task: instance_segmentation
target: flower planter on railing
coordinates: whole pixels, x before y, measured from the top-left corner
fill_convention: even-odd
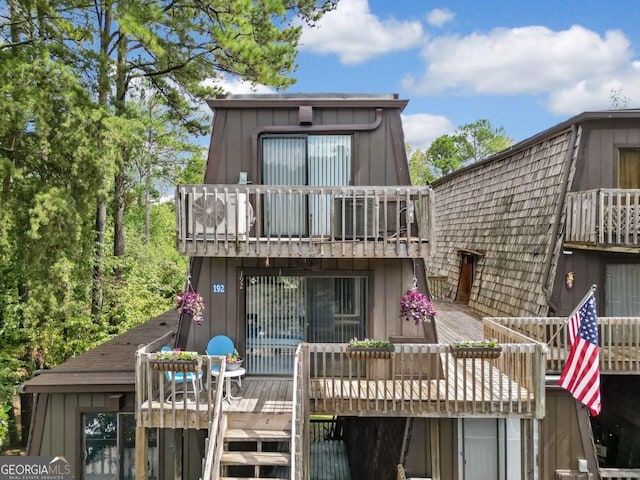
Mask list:
[[[160,354],[150,354],[149,359],[149,365],[153,370],[162,371],[187,372],[198,372],[201,368],[201,359],[199,356],[193,359],[163,358],[167,354],[160,353]],[[192,354],[197,355],[197,352],[187,352]]]
[[[390,359],[394,351],[393,345],[388,347],[347,347],[347,354],[349,358],[354,359]]]
[[[450,352],[453,357],[458,359],[463,358],[470,358],[493,359],[498,358],[501,354],[502,350],[501,346],[490,347],[476,346],[464,346],[450,345]]]

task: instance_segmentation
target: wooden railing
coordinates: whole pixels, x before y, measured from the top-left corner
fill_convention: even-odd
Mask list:
[[[434,417],[448,417],[462,415],[493,417],[518,416],[524,418],[542,418],[544,414],[544,377],[545,347],[538,343],[505,343],[500,358],[491,360],[480,358],[456,359],[450,353],[448,344],[397,344],[390,359],[351,359],[347,345],[337,344],[308,344],[309,353],[311,413],[339,415],[404,415]]]
[[[220,466],[220,462],[223,449],[223,438],[226,427],[222,414],[223,398],[223,381],[218,381],[215,393],[215,401],[210,418],[208,430],[208,437],[206,441],[206,451],[202,478],[205,480],[215,480],[219,478]],[[218,378],[223,380],[226,367],[226,361],[225,357],[216,357],[222,359],[219,369],[220,369]]]
[[[180,253],[201,256],[238,257],[369,257],[386,256],[400,258],[409,258],[427,255],[433,230],[429,187],[393,186],[329,187],[248,185],[180,185],[176,192],[176,211],[177,245]]]
[[[216,382],[212,375],[208,374],[214,366],[224,369],[225,357],[201,355],[202,374],[195,373],[187,374],[197,378],[194,392],[194,382],[181,380],[183,373],[179,373],[158,371],[151,368],[149,360],[151,353],[158,350],[164,343],[157,341],[138,350],[136,354],[136,417],[138,426],[150,428],[170,428],[199,429],[210,428],[210,423],[220,405],[217,398],[221,395],[223,382]]]
[[[448,276],[428,276],[428,282],[430,297],[432,300],[436,300],[443,299],[447,298],[447,290],[448,292],[447,284]]]
[[[599,317],[598,321],[600,344],[600,367],[601,373],[640,373],[640,317]],[[547,373],[560,373],[568,354],[567,341],[566,317],[500,317],[486,319],[522,334],[548,346],[547,365]]]
[[[627,480],[640,479],[640,469],[611,468],[599,468],[600,480]]]
[[[307,374],[308,362],[304,359],[308,357],[308,344],[301,344],[297,346],[294,362],[293,387],[293,403],[291,443],[291,480],[302,480],[308,478],[309,468],[309,425],[308,396],[308,387],[309,379]]]
[[[608,246],[635,247],[640,247],[640,189],[599,189],[586,191],[567,193],[565,239],[567,243],[588,244],[596,244]]]

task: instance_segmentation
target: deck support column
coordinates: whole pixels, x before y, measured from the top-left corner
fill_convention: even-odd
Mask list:
[[[135,449],[135,476],[136,480],[146,480],[148,477],[148,430],[142,426],[136,426]]]
[[[440,418],[432,418],[428,420],[428,442],[430,450],[431,464],[431,477],[435,480],[441,480],[440,467]]]

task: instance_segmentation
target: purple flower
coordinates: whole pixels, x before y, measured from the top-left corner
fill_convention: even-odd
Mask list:
[[[203,321],[204,301],[200,294],[196,292],[184,292],[176,296],[176,308],[181,310],[185,314],[190,315],[197,325],[201,325]]]
[[[401,307],[400,318],[409,321],[411,318],[417,326],[421,322],[427,321],[430,316],[434,316],[436,313],[435,309],[428,296],[420,292],[416,288],[412,288],[403,295],[401,299]]]

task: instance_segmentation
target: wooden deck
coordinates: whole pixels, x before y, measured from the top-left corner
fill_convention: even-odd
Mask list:
[[[435,317],[435,323],[438,343],[449,344],[459,340],[479,340],[483,338],[483,330],[481,318],[470,310],[466,304],[456,302],[444,301],[435,301],[434,304],[437,313]]]
[[[238,397],[238,399],[224,402],[223,411],[228,412],[255,413],[265,413],[272,414],[291,413],[293,406],[293,382],[291,378],[275,377],[248,377],[243,379],[241,389],[232,381],[232,393],[234,397]]]
[[[396,344],[390,359],[352,358],[346,344],[327,343],[301,344],[296,355],[299,388],[297,395],[310,401],[298,403],[309,409],[296,414],[302,419],[314,414],[333,415],[390,415],[436,417],[448,417],[468,414],[477,416],[539,418],[544,415],[544,370],[546,347],[502,325],[486,319],[482,322],[463,305],[450,302],[437,302],[436,328],[440,342],[436,344]],[[150,370],[147,353],[141,351],[138,355],[137,385],[138,413],[144,427],[206,429],[213,414],[216,383],[212,377],[204,375],[202,391],[195,397],[191,392],[183,402],[188,386],[166,381],[166,373]],[[222,402],[222,411],[274,415],[283,414],[292,415],[294,404],[294,382],[293,377],[245,377],[240,386],[231,381],[231,394],[235,399]],[[496,337],[503,348],[497,359],[456,359],[450,354],[449,344],[461,339],[479,340],[485,336]],[[203,372],[209,371],[222,358],[202,356]]]
[[[456,359],[447,353],[440,353],[440,360],[444,371],[442,375],[436,374],[433,378],[405,379],[401,376],[394,379],[367,380],[362,378],[354,379],[341,379],[329,378],[311,380],[311,412],[318,414],[358,415],[369,414],[390,414],[394,412],[399,415],[422,416],[447,416],[465,413],[496,416],[530,415],[535,407],[533,391],[525,387],[523,383],[514,381],[500,369],[495,361],[479,359]]]
[[[223,405],[223,412],[275,414],[291,414],[293,403],[293,383],[291,379],[281,378],[249,377],[242,380],[242,387],[238,386],[235,382],[231,382],[234,400],[224,400]],[[199,395],[197,403],[192,397],[186,402],[182,402],[181,398],[175,402],[153,400],[150,405],[147,400],[142,404],[141,409],[145,425],[159,428],[174,426],[178,428],[207,429],[209,420],[209,409],[208,405],[209,393],[205,388]]]

